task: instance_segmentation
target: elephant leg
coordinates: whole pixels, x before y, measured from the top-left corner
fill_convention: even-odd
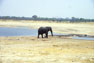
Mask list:
[[[39,39],[39,35],[38,33],[38,37]]]
[[[46,39],[47,35],[45,32],[45,37]]]
[[[48,33],[46,33],[46,38],[48,38]]]
[[[41,34],[41,35],[43,39],[43,34]]]

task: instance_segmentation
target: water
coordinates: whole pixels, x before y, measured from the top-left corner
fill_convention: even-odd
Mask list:
[[[76,39],[85,40],[94,40],[94,38],[88,37],[72,37],[72,39]]]
[[[38,34],[37,29],[34,29],[26,27],[0,27],[0,36],[37,36],[37,32]],[[88,37],[82,37],[76,36],[74,37],[73,35],[72,39],[76,39],[87,40],[94,40],[94,38]],[[67,36],[65,37],[70,36],[72,35],[68,34],[64,34],[56,33],[52,33],[56,36]],[[49,34],[50,35],[51,35],[50,31]]]
[[[0,36],[37,36],[37,30],[35,29],[33,29],[25,27],[12,27],[14,28],[10,27],[0,27]]]

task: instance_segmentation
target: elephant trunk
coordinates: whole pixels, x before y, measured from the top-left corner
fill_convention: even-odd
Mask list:
[[[53,37],[53,31],[51,29],[51,34]]]

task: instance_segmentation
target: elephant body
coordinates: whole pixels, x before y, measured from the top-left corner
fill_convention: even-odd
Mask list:
[[[40,34],[41,35],[43,39],[43,34],[45,34],[45,37],[48,38],[48,32],[50,31],[53,37],[53,32],[51,27],[40,27],[38,30],[38,39]]]

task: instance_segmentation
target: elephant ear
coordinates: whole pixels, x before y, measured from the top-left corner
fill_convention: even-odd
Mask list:
[[[49,31],[51,31],[51,27],[47,27],[45,28]]]

